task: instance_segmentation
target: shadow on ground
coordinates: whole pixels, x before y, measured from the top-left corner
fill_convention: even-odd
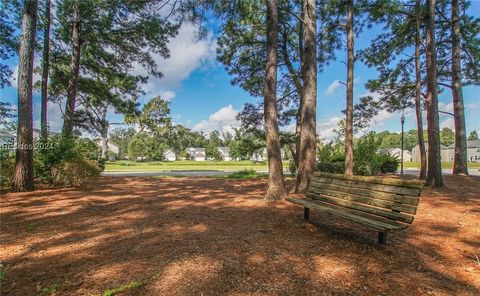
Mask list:
[[[411,227],[403,232],[391,234],[387,247],[375,244],[376,233],[312,211],[311,216],[317,227],[302,222],[302,208],[285,202],[268,207],[261,198],[266,184],[264,180],[232,180],[205,178],[183,178],[169,179],[104,177],[97,184],[78,189],[41,190],[31,193],[3,194],[1,202],[1,259],[5,276],[1,283],[2,295],[36,295],[39,289],[56,288],[56,295],[82,295],[99,294],[111,287],[118,287],[136,280],[146,282],[142,287],[127,291],[127,295],[397,295],[480,295],[480,265],[476,256],[480,256],[480,202],[479,178],[448,176],[447,181],[449,188],[441,191],[424,190],[416,219]]]

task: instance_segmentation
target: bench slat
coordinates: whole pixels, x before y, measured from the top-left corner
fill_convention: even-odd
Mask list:
[[[341,185],[325,183],[317,182],[316,179],[313,179],[310,185],[310,187],[322,189],[326,189],[341,192],[349,193],[355,195],[362,195],[362,196],[374,198],[407,204],[414,206],[418,205],[419,201],[419,197],[401,195],[393,193],[390,193],[372,190],[355,187],[350,187],[347,185]]]
[[[323,203],[306,198],[302,199],[294,198],[288,198],[285,200],[310,208],[314,208],[335,215],[339,216],[343,218],[362,225],[379,231],[384,231],[399,230],[404,228],[407,226],[396,225],[382,221],[371,218],[360,216],[354,212],[337,206],[333,207]]]
[[[357,181],[376,184],[391,185],[399,187],[408,187],[421,189],[424,185],[424,182],[419,180],[406,180],[389,178],[374,176],[365,176],[349,175],[326,173],[320,172],[316,172],[313,176],[323,177],[333,179],[349,180],[353,181]]]
[[[375,215],[398,221],[404,222],[409,224],[413,222],[413,216],[408,215],[391,211],[392,210],[387,210],[380,208],[376,208],[363,204],[356,203],[351,201],[321,195],[312,193],[313,192],[307,192],[306,197],[322,201],[328,203],[353,209]]]
[[[390,185],[377,184],[351,180],[346,180],[331,178],[319,177],[315,177],[311,180],[316,183],[338,185],[343,187],[364,189],[368,190],[399,194],[402,195],[406,195],[416,197],[420,195],[420,188],[401,187]]]
[[[395,211],[408,213],[411,214],[416,214],[417,207],[412,205],[399,203],[394,201],[396,199],[392,195],[390,199],[380,199],[353,194],[332,190],[320,188],[315,186],[311,186],[308,191],[311,192],[322,195],[329,196],[346,200],[360,203],[387,209]]]

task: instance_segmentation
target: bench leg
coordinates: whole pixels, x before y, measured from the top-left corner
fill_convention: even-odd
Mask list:
[[[387,232],[378,232],[378,243],[381,244],[386,245],[387,239]]]
[[[304,208],[304,220],[309,220],[309,208],[305,207]]]

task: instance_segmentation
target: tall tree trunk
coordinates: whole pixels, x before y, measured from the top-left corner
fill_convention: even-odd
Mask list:
[[[347,20],[347,79],[346,102],[346,109],[345,152],[345,174],[349,175],[353,175],[353,92],[354,70],[354,30],[353,26],[354,12],[354,5],[353,0],[348,0],[347,3],[348,7]]]
[[[278,42],[278,13],[276,0],[266,0],[267,6],[267,46],[265,83],[264,92],[264,105],[265,109],[264,113],[269,171],[268,184],[265,200],[270,201],[275,201],[286,197],[286,193],[283,176],[283,170],[280,147],[279,134],[277,120],[276,91],[278,58],[277,54]]]
[[[32,100],[32,89],[33,69],[34,51],[36,27],[36,22],[38,7],[38,0],[25,0],[22,21],[22,27],[19,52],[18,79],[18,123],[17,138],[16,159],[12,183],[12,191],[34,191],[33,157],[33,135]]]
[[[303,77],[301,77],[302,84],[301,91],[298,93],[299,97],[299,104],[298,111],[296,117],[296,126],[295,133],[296,137],[295,150],[295,156],[294,160],[295,162],[295,166],[298,172],[300,160],[299,161],[300,153],[300,142],[302,129],[302,125],[301,112],[304,98],[302,92],[303,94]],[[304,44],[303,40],[304,30],[304,26],[303,21],[298,21],[298,51],[301,69],[303,69],[303,65],[304,61],[303,56]],[[304,2],[301,0],[302,8],[301,16],[301,20],[305,19],[304,18],[304,12],[303,8]]]
[[[46,142],[48,135],[47,119],[48,97],[48,87],[49,65],[50,37],[50,23],[51,17],[50,8],[51,4],[50,0],[46,0],[45,15],[45,21],[43,50],[42,65],[42,71],[41,94],[41,141]]]
[[[108,153],[108,123],[106,123],[103,127],[102,125],[101,138],[101,158],[106,159],[107,159]]]
[[[306,191],[310,183],[315,168],[316,152],[316,112],[317,80],[317,63],[316,40],[316,9],[315,0],[304,0],[302,10],[303,10],[304,30],[304,49],[302,67],[303,85],[301,110],[300,111],[301,128],[299,158],[299,167],[294,191],[300,193]]]
[[[291,151],[293,158],[295,166],[298,170],[299,164],[299,158],[300,136],[301,131],[300,118],[300,113],[302,102],[303,83],[303,79],[300,73],[294,67],[291,61],[288,50],[288,40],[287,24],[283,22],[282,50],[283,58],[288,70],[289,74],[292,78],[298,97],[300,98],[299,107],[296,118],[295,141],[295,149]],[[300,25],[298,33],[303,34],[303,27],[304,26]],[[303,35],[301,39],[299,35],[299,40],[303,41]],[[303,43],[300,47],[300,50],[303,46]],[[299,22],[300,24],[303,22]]]
[[[417,123],[417,133],[420,156],[420,171],[419,178],[423,180],[426,179],[426,169],[427,163],[425,145],[423,127],[422,113],[421,104],[421,78],[420,55],[420,0],[416,0],[416,21],[415,44],[415,63],[416,79],[415,102],[415,107]]]
[[[64,121],[62,130],[64,135],[70,135],[73,129],[73,117],[75,109],[77,91],[78,83],[79,69],[80,59],[80,31],[81,29],[80,24],[79,9],[77,1],[74,1],[72,8],[72,52],[70,64],[70,75],[68,83],[67,92],[67,100],[65,110]]]
[[[426,14],[425,18],[426,26],[426,40],[427,62],[427,95],[426,99],[427,111],[428,139],[428,168],[426,182],[426,186],[439,187],[443,186],[443,180],[441,164],[441,152],[439,126],[438,100],[437,77],[437,63],[436,56],[435,33],[435,8],[436,0],[426,0]]]
[[[455,154],[454,159],[453,174],[461,174],[468,175],[467,158],[466,131],[463,96],[461,76],[460,37],[459,2],[458,0],[452,0],[451,18],[452,26],[452,86],[452,91],[454,112],[455,134]]]

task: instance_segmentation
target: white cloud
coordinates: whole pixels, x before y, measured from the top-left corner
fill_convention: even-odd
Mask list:
[[[454,127],[454,121],[453,117],[449,116],[450,117],[440,122],[439,127],[440,125],[440,129],[442,129],[446,127],[452,129],[454,129],[455,125]]]
[[[339,88],[343,85],[340,80],[334,80],[327,88],[325,92],[325,93],[329,95],[334,94],[337,90]]]
[[[163,91],[165,92],[160,93],[160,97],[164,100],[170,102],[171,102],[176,95],[175,92],[171,91]]]
[[[48,102],[47,109],[47,120],[50,131],[57,132],[61,131],[63,123],[63,115],[60,108],[59,104],[51,102]],[[40,128],[41,123],[40,120],[41,106],[39,102],[32,107],[34,108],[33,112],[35,120],[34,119],[33,126],[35,128]],[[60,104],[64,105],[63,100]]]
[[[338,128],[338,123],[344,118],[337,117],[333,117],[329,119],[330,120],[319,122],[317,125],[317,132],[320,140],[329,140],[333,139],[336,135],[335,131],[333,130]]]
[[[212,32],[209,32],[206,37],[198,40],[196,26],[191,23],[183,23],[180,28],[178,35],[169,41],[168,47],[170,51],[170,57],[165,59],[159,55],[153,55],[154,59],[158,66],[158,68],[164,76],[162,78],[152,77],[151,76],[147,84],[143,86],[144,91],[151,96],[178,87],[181,81],[187,78],[195,70],[210,65],[215,61],[216,55],[216,40]],[[134,72],[141,75],[147,75],[146,71],[143,67],[137,66]]]
[[[218,130],[222,132],[230,131],[231,132],[234,130],[232,129],[240,126],[240,122],[236,118],[238,111],[234,109],[232,105],[228,105],[220,109],[209,116],[208,120],[203,120],[194,125],[192,129],[194,131],[200,131],[209,133],[214,130]]]
[[[11,85],[11,87],[17,88],[18,86],[18,64],[17,64],[10,70],[12,70],[12,74],[9,81]],[[34,72],[33,77],[33,84],[34,84],[41,81],[41,74],[36,72]],[[42,64],[40,58],[35,57],[34,60],[34,68]],[[33,90],[35,93],[39,93],[39,90],[38,90],[34,88]]]

